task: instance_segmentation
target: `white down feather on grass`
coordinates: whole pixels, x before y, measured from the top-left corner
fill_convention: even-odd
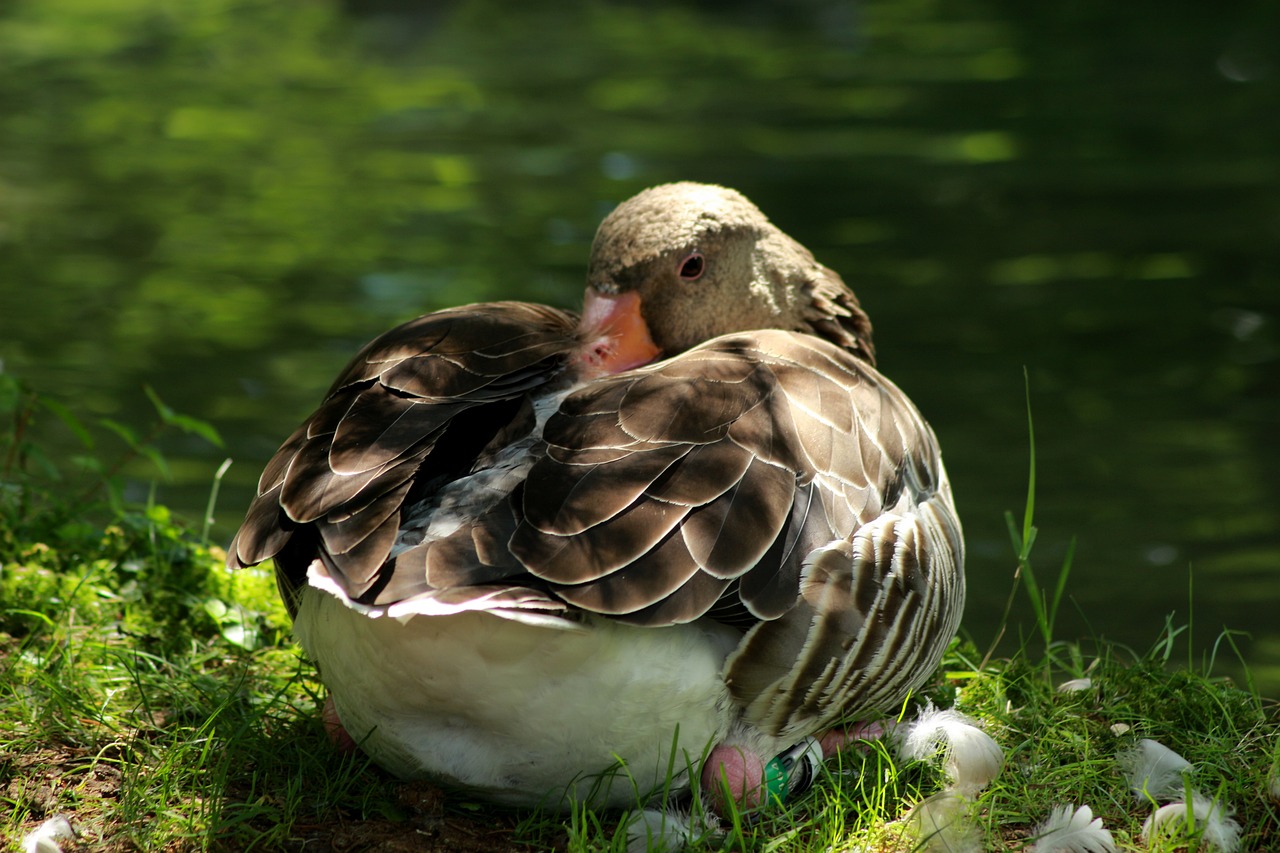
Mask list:
[[[1003,752],[996,742],[970,719],[953,710],[938,710],[931,703],[926,705],[914,722],[896,728],[894,732],[900,755],[906,759],[927,760],[942,752],[944,770],[951,782],[950,790],[963,796],[972,796],[987,786],[999,773],[1003,766]]]
[[[1177,838],[1189,832],[1188,810],[1194,818],[1194,834],[1200,839],[1200,849],[1215,851],[1219,853],[1235,853],[1240,850],[1241,827],[1229,814],[1223,804],[1195,793],[1190,807],[1184,802],[1171,803],[1156,810],[1144,823],[1142,837],[1144,841],[1150,842],[1158,838]]]
[[[1192,769],[1192,765],[1178,753],[1153,740],[1143,739],[1135,746],[1120,753],[1117,758],[1131,789],[1140,800],[1156,800],[1182,797],[1184,790],[1184,773]]]
[[[1193,765],[1176,752],[1153,740],[1144,739],[1134,747],[1124,751],[1117,756],[1130,788],[1138,798],[1151,801],[1174,800],[1158,808],[1144,823],[1141,837],[1148,842],[1162,838],[1178,838],[1188,836],[1199,839],[1201,850],[1223,853],[1236,853],[1240,848],[1241,827],[1231,816],[1229,808],[1224,804],[1206,797],[1194,789],[1190,793],[1191,803],[1186,802],[1188,788],[1186,778],[1194,769]]]
[[[683,850],[695,834],[694,822],[690,814],[674,811],[666,812],[656,809],[643,809],[632,814],[627,824],[627,853],[672,853]]]
[[[919,803],[912,811],[911,818],[916,824],[920,840],[917,849],[926,853],[985,853],[981,837],[968,811],[970,802],[956,793],[944,791],[929,797]]]
[[[1117,847],[1110,831],[1105,828],[1100,818],[1095,818],[1089,806],[1085,805],[1075,808],[1069,805],[1055,807],[1048,818],[1034,829],[1033,835],[1037,840],[1029,849],[1031,853],[1116,853]]]
[[[75,843],[78,838],[79,834],[68,818],[64,815],[57,815],[47,820],[23,839],[23,853],[62,853],[62,842]]]

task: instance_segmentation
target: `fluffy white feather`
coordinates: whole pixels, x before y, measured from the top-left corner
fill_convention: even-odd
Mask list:
[[[1084,805],[1076,809],[1069,805],[1055,807],[1047,819],[1036,827],[1033,834],[1037,839],[1030,849],[1030,853],[1116,853],[1117,848],[1109,830],[1105,829],[1101,819],[1094,817],[1089,806]]]
[[[1142,840],[1149,842],[1157,838],[1177,838],[1189,833],[1188,810],[1193,814],[1195,826],[1194,833],[1200,838],[1200,850],[1211,850],[1220,853],[1235,853],[1240,850],[1240,839],[1241,827],[1230,815],[1225,807],[1216,801],[1212,801],[1198,793],[1194,793],[1191,806],[1184,802],[1171,803],[1156,810],[1143,825]]]
[[[1178,754],[1154,740],[1143,739],[1134,747],[1120,753],[1117,757],[1130,787],[1139,799],[1156,800],[1182,797],[1184,786],[1184,773],[1192,768],[1191,764]]]
[[[1058,692],[1071,692],[1088,690],[1092,688],[1094,682],[1089,678],[1080,678],[1066,681],[1060,684],[1057,689]]]
[[[916,806],[911,816],[919,831],[920,843],[917,849],[930,853],[984,853],[977,828],[969,816],[966,801],[955,793],[943,792],[925,799]]]
[[[627,853],[676,853],[685,849],[688,843],[695,838],[714,831],[714,824],[706,815],[696,817],[688,812],[673,810],[645,809],[632,814],[627,823]]]
[[[895,732],[900,754],[907,759],[928,760],[940,751],[944,754],[944,769],[951,781],[951,790],[962,795],[971,796],[987,786],[999,773],[1003,765],[1003,752],[993,739],[974,724],[972,720],[953,710],[939,710],[929,703],[914,722],[897,728]]]
[[[67,817],[63,815],[58,815],[47,820],[36,829],[23,838],[23,853],[62,853],[61,842],[75,842],[79,835]]]

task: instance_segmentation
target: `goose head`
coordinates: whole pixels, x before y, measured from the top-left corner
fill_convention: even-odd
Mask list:
[[[719,186],[682,181],[647,189],[618,206],[600,225],[592,247],[582,324],[590,358],[601,372],[614,372],[677,354],[720,335],[759,329],[778,329],[808,333],[826,338],[872,363],[874,359],[870,322],[854,294],[836,273],[817,262],[809,250],[778,228],[741,193]]]

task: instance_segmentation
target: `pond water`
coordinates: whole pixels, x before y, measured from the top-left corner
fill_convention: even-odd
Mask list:
[[[158,497],[198,520],[217,466],[231,456],[214,532],[229,539],[263,464],[360,343],[398,321],[452,303],[512,297],[576,306],[594,225],[614,204],[645,186],[680,178],[736,186],[855,287],[875,322],[880,366],[917,401],[939,434],[967,530],[971,595],[963,627],[984,647],[996,635],[1015,566],[1002,513],[1024,506],[1028,449],[1024,376],[1030,387],[1038,457],[1036,569],[1052,579],[1073,536],[1079,538],[1057,635],[1116,639],[1145,651],[1166,624],[1193,622],[1196,659],[1229,627],[1264,690],[1280,694],[1280,21],[1270,0],[1205,4],[895,0],[658,4],[592,2],[559,4],[339,2],[11,0],[0,13],[0,353],[5,369],[83,413],[141,426],[151,419],[143,387],[222,431],[225,451],[182,436],[163,445],[175,472]],[[1030,608],[1017,599],[1008,636],[1031,632]],[[136,467],[137,496],[152,472]]]

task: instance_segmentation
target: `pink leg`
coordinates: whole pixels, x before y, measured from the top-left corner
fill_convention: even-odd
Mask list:
[[[731,803],[741,810],[755,809],[766,803],[769,787],[765,777],[771,762],[737,745],[720,744],[713,748],[704,764],[701,776],[702,791],[716,812],[723,815]],[[887,733],[887,725],[877,722],[868,722],[830,730],[819,738],[823,759],[829,759],[857,742],[879,739]],[[773,779],[775,787],[781,781],[781,790],[775,790],[774,796],[786,797],[788,790],[788,779],[785,770],[780,780]],[[792,779],[791,786],[799,784],[806,788],[808,783]]]
[[[343,725],[338,715],[332,695],[329,695],[326,699],[321,712],[322,721],[325,731],[340,753],[345,754],[351,754],[357,751],[358,747],[355,741]]]
[[[824,759],[829,759],[856,742],[877,740],[888,733],[888,728],[885,724],[878,722],[854,723],[847,727],[831,729],[819,737]]]
[[[751,809],[760,805],[765,797],[764,774],[765,764],[761,757],[741,747],[721,744],[712,749],[703,767],[701,782],[704,793],[717,813],[725,814],[730,803],[741,809]]]

